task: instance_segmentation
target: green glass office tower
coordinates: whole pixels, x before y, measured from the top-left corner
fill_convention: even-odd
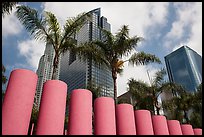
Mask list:
[[[202,80],[202,57],[197,53],[193,50],[187,46],[182,46],[182,47],[178,49],[164,57],[168,74],[168,75],[170,82],[174,82],[182,85],[188,92],[195,92],[199,84],[201,84]]]
[[[111,73],[110,69],[109,69],[105,66],[98,65],[91,60],[84,61],[80,61],[78,57],[73,53],[69,51],[67,52],[61,56],[60,69],[60,74],[59,79],[67,83],[68,87],[68,92],[70,92],[75,89],[80,88],[85,88],[87,87],[89,83],[91,83],[97,87],[100,87],[102,90],[102,96],[106,96],[113,97],[113,82]],[[87,21],[87,22],[80,30],[75,36],[77,43],[80,43],[88,41],[97,40],[103,40],[103,35],[101,32],[100,28],[102,28],[110,31],[111,28],[109,23],[107,22],[107,18],[101,16],[101,13],[100,8],[98,8],[91,11],[90,12],[92,15],[92,21]]]

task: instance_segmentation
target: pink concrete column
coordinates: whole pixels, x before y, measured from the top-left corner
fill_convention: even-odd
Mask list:
[[[40,106],[39,113],[36,130],[36,135],[63,135],[64,127],[65,112],[66,102],[67,88],[67,84],[62,81],[58,80],[49,80],[44,83]]]
[[[194,131],[194,135],[202,135],[202,129],[200,128],[194,128],[193,131]]]
[[[28,132],[31,115],[34,99],[36,89],[37,79],[37,74],[32,71],[24,69],[16,69],[11,72],[4,98],[2,106],[2,135],[27,135]]]
[[[169,131],[169,135],[182,135],[182,130],[181,129],[180,122],[177,120],[167,120],[168,129]]]
[[[194,135],[194,131],[193,130],[192,125],[188,124],[181,124],[181,128],[183,136],[184,135]]]
[[[152,117],[152,121],[154,133],[154,135],[169,135],[168,127],[166,117],[161,115],[153,115]]]
[[[94,104],[94,134],[97,135],[116,135],[116,128],[115,111],[115,106],[113,98],[109,97],[99,97],[95,99]]]
[[[133,106],[129,104],[118,104],[116,107],[116,125],[117,135],[136,135],[135,121],[134,114]]]
[[[136,130],[136,134],[139,135],[154,135],[152,122],[151,115],[150,111],[148,110],[135,110],[135,116]]]
[[[91,91],[84,89],[76,89],[72,91],[71,95],[69,112],[68,129],[68,135],[92,135],[92,95]]]

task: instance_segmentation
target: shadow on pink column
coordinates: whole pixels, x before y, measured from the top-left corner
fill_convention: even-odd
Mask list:
[[[115,111],[115,106],[113,98],[109,97],[99,97],[95,99],[94,104],[94,135],[116,135],[116,128]]]
[[[58,80],[49,80],[44,83],[40,106],[39,113],[36,130],[36,135],[63,135],[64,127],[65,112],[66,102],[67,88],[67,84],[62,81]]]
[[[134,114],[133,106],[129,104],[118,104],[116,107],[116,125],[117,135],[136,135],[135,121]]]
[[[182,135],[182,132],[180,122],[177,120],[167,120],[168,129],[169,131],[169,135]]]
[[[29,124],[34,100],[35,90],[36,92],[37,77],[36,73],[32,71],[24,69],[16,69],[11,72],[4,98],[2,106],[2,135],[27,135],[28,133]]]
[[[194,135],[202,135],[202,129],[200,128],[194,128],[193,131],[194,131]]]
[[[69,113],[68,128],[67,133],[68,131],[68,135],[92,135],[92,95],[91,91],[84,89],[76,89],[72,91],[71,95]]]
[[[193,130],[192,125],[188,124],[181,124],[181,128],[183,136],[184,135],[194,135],[194,131]]]
[[[154,135],[152,122],[151,115],[150,111],[146,110],[135,110],[135,116],[136,130],[136,134],[139,135]]]
[[[167,123],[166,117],[161,115],[153,115],[152,117],[152,121],[154,133],[154,135],[169,135],[169,133]]]

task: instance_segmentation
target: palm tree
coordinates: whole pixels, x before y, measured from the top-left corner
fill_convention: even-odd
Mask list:
[[[18,6],[17,9],[16,13],[17,17],[34,38],[38,40],[42,40],[48,43],[53,46],[55,53],[53,64],[53,70],[52,79],[56,79],[57,77],[57,71],[59,63],[59,58],[61,54],[68,50],[70,50],[76,46],[76,40],[73,38],[75,34],[85,23],[91,16],[89,13],[82,13],[78,15],[75,17],[70,18],[66,20],[66,24],[63,26],[63,30],[62,31],[59,23],[56,17],[53,13],[45,11],[45,12],[44,16],[39,14],[35,9],[30,8],[27,6]]]
[[[3,18],[6,14],[10,14],[12,10],[16,5],[18,2],[2,2],[2,14]]]
[[[192,107],[192,111],[193,111],[190,116],[190,122],[189,122],[195,129],[195,127],[200,128],[202,128],[202,83],[197,87],[197,91],[193,94],[194,99],[193,97],[194,102]]]
[[[6,76],[4,74],[6,70],[6,69],[2,63],[2,84],[6,84],[7,80]]]
[[[4,73],[5,73],[6,69],[4,65],[2,63],[2,85],[6,84],[7,80],[7,79]],[[5,95],[5,90],[2,89],[2,101]]]
[[[169,93],[176,92],[177,94],[182,91],[183,91],[180,85],[179,85],[175,83],[167,82],[164,79],[165,74],[166,76],[166,72],[164,68],[163,68],[156,72],[154,77],[152,80],[151,85],[147,85],[147,84],[143,82],[138,80],[130,79],[128,83],[129,87],[129,92],[131,92],[134,99],[137,103],[137,108],[139,105],[145,108],[150,110],[154,114],[160,115],[160,112],[161,106],[158,101],[159,96],[163,93]],[[156,108],[156,112],[155,113],[154,107]],[[142,108],[140,107],[139,107],[140,109]]]
[[[89,82],[86,88],[92,92],[92,103],[94,103],[94,100],[99,97],[102,96],[102,90],[100,86],[98,87],[93,84],[93,82]]]
[[[120,59],[124,56],[128,56],[137,46],[138,42],[139,42],[144,39],[141,37],[136,36],[130,37],[129,34],[129,30],[127,25],[123,25],[121,29],[117,32],[115,36],[109,31],[105,30],[106,29],[101,29],[103,36],[103,41],[98,40],[84,43],[79,46],[76,51],[80,58],[83,59],[90,59],[90,58],[99,64],[104,64],[110,68],[112,75],[114,86],[114,99],[117,104],[117,89],[116,84],[117,74],[121,73],[122,69],[123,63],[128,61],[130,64],[135,65],[145,65],[150,63],[153,62],[161,63],[159,59],[155,55],[147,54],[143,53],[145,52],[139,52],[132,55],[129,59],[125,61],[124,61]]]
[[[28,134],[29,136],[31,131],[32,125],[33,122],[34,124],[33,135],[34,133],[35,135],[37,122],[39,111],[36,106],[33,106],[31,116],[29,127]]]
[[[166,109],[172,115],[168,115],[168,119],[176,119],[180,121],[182,123],[187,123],[191,124],[194,128],[202,128],[202,90],[202,83],[198,88],[197,92],[191,93],[184,90],[184,92],[181,92],[178,96],[174,96],[172,99],[164,101],[163,104],[164,109]]]
[[[128,92],[130,92],[133,102],[133,104],[131,105],[133,105],[135,109],[146,109],[150,111],[151,111],[152,115],[154,112],[153,101],[150,95],[151,95],[151,93],[149,89],[149,85],[143,81],[139,80],[136,80],[132,78],[130,80],[129,78],[127,85],[128,83]]]
[[[178,120],[182,123],[190,123],[189,117],[188,114],[189,110],[191,110],[193,108],[194,104],[194,95],[191,93],[189,93],[185,91],[185,92],[182,93],[178,96],[173,97],[171,100],[165,101],[163,107],[164,105],[164,108],[169,110],[170,112],[174,114],[172,118],[176,118],[176,119],[178,118],[177,115],[180,115],[180,118]],[[172,106],[170,109],[169,105]]]

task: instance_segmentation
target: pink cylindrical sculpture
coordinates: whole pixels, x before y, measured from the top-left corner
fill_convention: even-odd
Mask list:
[[[24,69],[16,69],[11,72],[4,98],[2,106],[2,135],[27,135],[28,133],[29,126],[32,110],[34,99],[36,89],[37,79],[37,74],[32,71]]]
[[[135,116],[136,130],[136,134],[139,135],[154,135],[152,122],[151,115],[150,111],[146,110],[135,110]]]
[[[94,134],[97,135],[116,135],[116,128],[115,111],[115,106],[113,98],[109,97],[99,97],[95,99],[94,104]]]
[[[129,104],[118,104],[116,107],[116,125],[117,135],[136,135],[135,121],[134,114],[133,106]]]
[[[168,129],[169,131],[169,135],[182,135],[182,130],[181,129],[180,122],[177,120],[167,120]]]
[[[193,131],[194,131],[194,135],[202,135],[202,129],[200,128],[194,128]]]
[[[152,117],[152,121],[154,133],[154,135],[169,135],[169,133],[167,123],[166,117],[161,115],[153,115]]]
[[[194,135],[194,131],[193,130],[192,125],[188,124],[181,124],[181,128],[183,136],[184,135]]]
[[[63,135],[64,127],[65,112],[66,102],[67,88],[67,84],[62,81],[58,80],[49,80],[44,83],[40,106],[38,118],[36,130],[36,135]]]
[[[92,135],[92,95],[91,91],[84,89],[76,89],[72,91],[71,95],[69,112],[68,129],[68,135]]]

